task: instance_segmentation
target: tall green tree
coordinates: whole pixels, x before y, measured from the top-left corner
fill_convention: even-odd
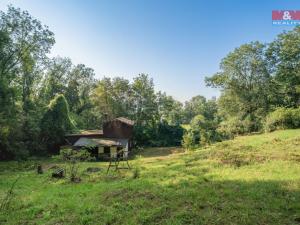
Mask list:
[[[249,120],[249,131],[255,131],[259,129],[260,120],[264,117],[269,110],[270,92],[272,85],[272,79],[266,59],[265,54],[266,49],[264,45],[258,42],[251,42],[253,43],[243,45],[227,55],[222,61],[220,66],[221,71],[211,77],[206,79],[207,84],[210,86],[221,88],[222,94],[227,96],[226,99],[229,100],[239,107],[235,114],[237,116],[242,120]]]
[[[267,52],[268,61],[273,75],[275,79],[276,88],[273,95],[277,106],[296,107],[300,105],[300,25],[294,29],[290,31],[279,34],[275,40],[269,44]]]
[[[218,108],[217,105],[216,100],[214,99],[207,100],[206,98],[200,95],[199,95],[192,97],[190,100],[185,102],[183,114],[185,123],[189,123],[195,116],[199,115],[203,115],[206,119],[213,120],[216,116]]]
[[[1,43],[0,71],[1,101],[0,114],[2,118],[0,124],[1,129],[5,134],[3,137],[4,142],[3,151],[10,151],[13,155],[17,155],[21,147],[24,151],[32,149],[32,143],[37,141],[36,136],[30,136],[36,132],[37,125],[34,121],[37,114],[31,112],[36,110],[35,103],[35,91],[38,87],[38,83],[40,79],[40,71],[43,66],[47,56],[54,42],[54,35],[47,27],[42,25],[39,21],[31,17],[27,11],[22,11],[9,5],[7,12],[0,11],[0,29]]]
[[[155,93],[153,79],[149,78],[149,76],[145,74],[139,74],[138,76],[134,78],[134,80],[132,84],[133,98],[133,105],[135,109],[135,120],[137,124],[154,124],[158,117],[157,97]]]
[[[47,58],[47,53],[49,53],[51,48],[55,42],[53,33],[47,27],[42,25],[39,21],[35,19],[26,11],[21,11],[20,9],[9,6],[7,12],[1,12],[0,29],[3,32],[9,37],[9,42],[6,43],[7,52],[5,55],[6,57],[1,59],[1,65],[0,74],[1,76],[7,73],[12,72],[18,77],[14,80],[16,84],[21,86],[21,92],[24,112],[28,110],[31,95],[36,81],[40,79],[35,69],[42,66]]]
[[[202,96],[198,95],[193,97],[188,101],[186,101],[184,107],[184,111],[185,123],[189,123],[195,116],[200,114],[204,114],[205,108],[206,98]]]
[[[165,121],[170,125],[178,125],[182,124],[183,120],[183,106],[181,102],[177,101],[171,96],[166,95],[166,93],[158,92],[157,95],[158,106],[158,110],[160,121]]]
[[[42,82],[42,86],[40,92],[41,100],[44,104],[48,104],[52,98],[53,99],[57,94],[64,94],[66,91],[67,82],[67,78],[68,78],[72,68],[72,63],[70,59],[68,58],[57,57],[50,60],[49,60],[46,68],[44,72],[44,77]]]
[[[111,119],[122,116],[129,117],[131,118],[133,112],[132,97],[132,93],[131,86],[128,80],[123,78],[117,77],[113,79],[105,77],[98,82],[95,89],[93,90],[92,99],[93,104],[96,110],[101,114],[102,118],[108,117],[104,119]]]
[[[76,128],[70,118],[69,111],[69,107],[64,95],[57,95],[50,103],[47,108],[47,110],[43,117],[41,121],[41,139],[43,144],[44,142],[49,153],[59,153],[59,147],[64,141],[64,137],[67,132],[71,132]]]
[[[84,64],[79,64],[75,66],[74,66],[70,72],[67,77],[67,85],[65,93],[66,98],[69,103],[71,111],[76,113],[79,114],[85,110],[91,107],[90,99],[89,98],[94,87],[95,83],[95,73],[93,69],[85,66]]]

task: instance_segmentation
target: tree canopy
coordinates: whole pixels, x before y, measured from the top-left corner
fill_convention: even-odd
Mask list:
[[[183,103],[161,91],[156,91],[154,81],[148,74],[142,73],[137,75],[131,80],[120,77],[108,77],[96,78],[95,70],[83,64],[74,64],[68,57],[48,57],[55,42],[54,33],[27,12],[9,5],[7,11],[0,11],[0,159],[25,158],[30,155],[38,155],[57,152],[66,132],[82,129],[101,129],[104,120],[123,116],[135,121],[134,138],[136,146],[166,146],[179,145],[182,138],[184,146],[204,145],[240,134],[289,127],[299,127],[298,118],[300,99],[300,26],[290,31],[279,34],[272,42],[264,44],[256,41],[241,45],[228,54],[221,62],[219,71],[206,79],[206,84],[221,91],[221,97],[209,99],[198,95]]]

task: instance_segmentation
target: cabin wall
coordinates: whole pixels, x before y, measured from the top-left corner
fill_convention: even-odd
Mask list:
[[[133,126],[123,123],[117,120],[116,120],[105,123],[103,126],[103,132],[105,137],[111,138],[130,139],[132,138],[133,134]]]
[[[117,147],[113,146],[111,147],[110,148],[110,156],[112,157],[116,157],[117,153]]]

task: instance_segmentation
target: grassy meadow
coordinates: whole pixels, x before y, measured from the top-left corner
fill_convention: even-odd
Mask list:
[[[19,162],[0,162],[0,200],[4,198],[9,188],[16,178],[20,177],[14,189],[13,198],[7,210],[0,211],[0,224],[103,224],[227,224],[300,224],[300,130],[293,130],[277,131],[272,133],[238,137],[233,140],[223,142],[191,152],[185,152],[179,148],[151,148],[142,150],[130,163],[133,170],[111,171],[106,175],[107,162],[98,162],[80,163],[80,171],[81,183],[72,183],[67,179],[57,179],[51,178],[51,172],[58,166],[66,166],[57,159],[39,160],[45,171],[43,175],[38,175],[34,168],[35,161]],[[89,167],[101,167],[101,172],[90,173],[85,170]]]

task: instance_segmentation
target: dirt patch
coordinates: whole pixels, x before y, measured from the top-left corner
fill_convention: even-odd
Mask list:
[[[139,154],[143,157],[160,157],[161,160],[167,159],[164,157],[167,156],[174,154],[184,153],[184,149],[180,147],[157,147],[153,148],[147,148],[137,153]]]
[[[93,173],[101,171],[103,169],[96,167],[88,167],[86,170],[86,172],[91,173]]]

